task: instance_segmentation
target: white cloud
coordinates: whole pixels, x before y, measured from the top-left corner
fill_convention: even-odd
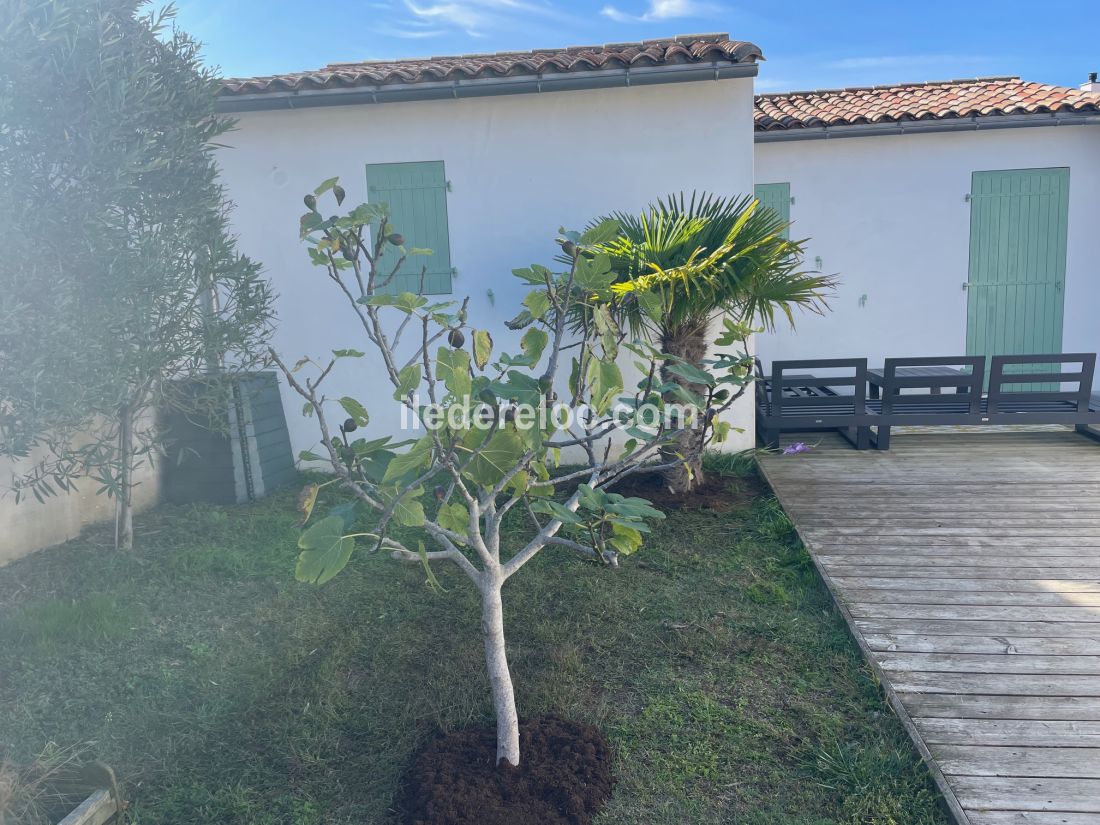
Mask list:
[[[412,28],[425,26],[424,30],[457,29],[470,36],[477,37],[484,36],[488,30],[501,27],[515,20],[516,15],[554,16],[554,10],[548,5],[517,0],[443,0],[439,2],[420,3],[413,0],[404,0],[404,4],[411,17],[405,22]],[[415,33],[404,36],[415,37],[429,36]]]
[[[438,3],[430,5],[418,5],[407,0],[405,4],[408,9],[420,22],[429,23],[437,23],[463,29],[467,34],[476,35],[483,24],[486,17],[472,4],[456,2]]]
[[[375,25],[375,32],[381,36],[403,39],[424,39],[442,36],[446,34],[445,29],[428,26],[411,25],[404,27],[393,27],[385,24]]]
[[[638,22],[653,22],[679,18],[704,16],[713,12],[713,7],[708,4],[697,2],[697,0],[649,0],[649,8],[640,15],[630,14],[610,5],[606,6],[601,10],[601,14],[617,22],[623,23]]]

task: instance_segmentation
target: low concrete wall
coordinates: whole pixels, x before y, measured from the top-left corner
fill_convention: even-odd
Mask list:
[[[115,499],[95,494],[100,484],[88,478],[77,485],[79,490],[67,494],[63,492],[39,502],[31,494],[16,504],[14,493],[6,492],[0,495],[0,566],[44,548],[75,538],[89,524],[113,521],[115,514]],[[153,505],[158,501],[160,486],[159,469],[145,456],[135,473],[136,486],[134,492],[135,511],[140,511]],[[25,473],[44,457],[42,453],[35,452],[26,458],[15,460],[0,457],[0,487],[8,488],[12,479]]]

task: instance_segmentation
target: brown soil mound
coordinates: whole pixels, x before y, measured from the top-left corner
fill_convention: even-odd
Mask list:
[[[554,716],[543,716],[521,723],[521,767],[495,766],[496,738],[492,728],[472,728],[456,732],[429,743],[415,759],[407,777],[401,802],[407,824],[417,825],[588,825],[610,795],[612,784],[610,747],[598,729]]]
[[[639,497],[649,500],[658,509],[665,511],[703,509],[720,513],[726,512],[739,504],[750,501],[761,494],[761,483],[754,477],[733,477],[716,474],[707,475],[702,484],[687,494],[672,493],[659,473],[636,473],[609,489],[625,496]]]

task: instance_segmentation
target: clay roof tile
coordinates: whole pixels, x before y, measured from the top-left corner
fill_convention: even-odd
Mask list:
[[[550,72],[592,72],[636,66],[654,66],[718,61],[726,63],[751,63],[764,58],[760,50],[753,42],[731,40],[727,34],[698,34],[629,43],[582,46],[515,52],[331,64],[319,70],[249,78],[230,78],[223,81],[220,95],[226,97],[308,89],[331,89],[390,84],[411,84],[459,79],[466,80],[505,76],[534,75]]]
[[[802,91],[759,95],[756,99],[755,128],[759,131],[789,130],[822,126],[842,126],[868,122],[882,123],[1012,114],[1036,114],[1050,112],[1100,112],[1100,95],[1075,89],[1024,81],[1017,77],[993,77],[928,83],[914,83],[875,87],[854,87],[832,90]]]

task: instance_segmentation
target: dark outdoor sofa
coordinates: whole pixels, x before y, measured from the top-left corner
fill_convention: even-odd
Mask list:
[[[993,356],[987,366],[985,356],[886,359],[883,369],[868,369],[866,359],[821,359],[775,362],[768,377],[757,361],[756,403],[758,435],[767,447],[778,447],[780,433],[839,430],[859,449],[889,449],[892,426],[908,426],[1024,424],[1067,424],[1096,439],[1100,436],[1092,427],[1100,425],[1100,397],[1091,396],[1096,357],[1093,353]]]
[[[871,411],[867,408],[867,358],[853,359],[823,359],[773,362],[771,377],[764,377],[758,360],[756,390],[758,434],[767,446],[778,447],[780,432],[836,430],[849,439],[857,449],[866,449],[870,444]],[[835,375],[821,375],[825,370],[839,373]]]

